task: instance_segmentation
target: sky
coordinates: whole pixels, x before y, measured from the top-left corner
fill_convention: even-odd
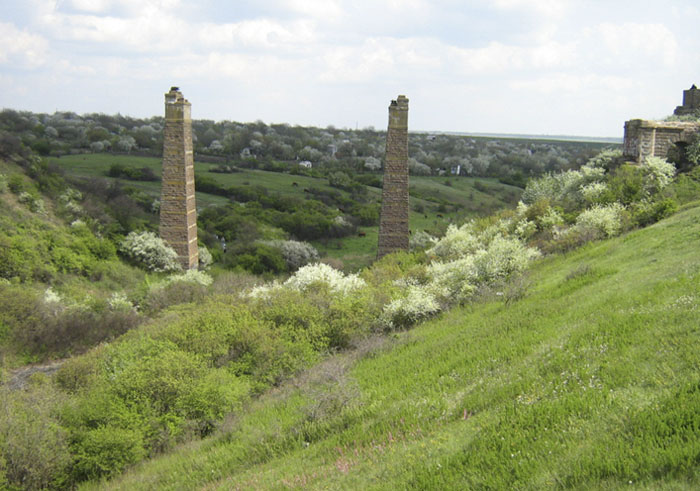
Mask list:
[[[409,99],[409,130],[622,137],[624,120],[663,118],[682,102],[682,91],[700,80],[700,1],[689,0],[313,0],[0,0],[0,107],[39,112],[69,111],[149,117],[163,114],[164,92],[177,85],[192,104],[192,118],[346,128],[386,128],[389,101],[404,93]]]

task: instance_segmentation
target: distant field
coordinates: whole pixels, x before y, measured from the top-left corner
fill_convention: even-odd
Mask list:
[[[432,234],[441,234],[449,222],[461,222],[469,218],[488,215],[500,209],[513,206],[519,200],[522,190],[516,187],[503,184],[494,179],[457,177],[421,177],[411,176],[410,181],[410,227],[412,231],[425,230]],[[227,174],[209,172],[216,164],[195,162],[195,171],[198,176],[206,176],[226,186],[264,186],[270,193],[307,199],[310,195],[304,191],[313,188],[341,193],[345,198],[350,195],[346,192],[329,186],[327,179],[258,170],[248,170]],[[157,176],[161,173],[161,158],[103,154],[83,154],[50,159],[51,162],[61,167],[70,176],[113,178],[107,176],[110,166],[116,164],[133,167],[146,167],[152,169]],[[355,270],[370,263],[376,255],[378,227],[362,227],[363,235],[314,244],[325,256],[342,260],[346,270]],[[160,194],[160,183],[117,179],[126,185],[140,190],[157,198]],[[196,196],[198,208],[228,203],[227,198],[197,191]],[[370,201],[380,202],[381,190],[374,187],[367,187]]]

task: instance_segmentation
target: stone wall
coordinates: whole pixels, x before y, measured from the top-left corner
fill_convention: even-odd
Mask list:
[[[653,156],[665,158],[672,147],[679,142],[689,143],[700,130],[700,123],[692,122],[667,122],[636,119],[625,122],[623,152],[624,156],[639,163],[643,162],[646,157]]]
[[[408,99],[401,94],[397,99],[392,101],[389,107],[389,119],[387,135],[385,163],[382,193],[382,202],[380,220],[378,248],[378,258],[397,250],[408,250],[409,244],[409,203],[408,160]]]
[[[179,261],[184,270],[198,268],[197,232],[192,134],[191,105],[175,86],[165,95],[165,118],[161,200],[160,213],[160,236],[177,252]]]

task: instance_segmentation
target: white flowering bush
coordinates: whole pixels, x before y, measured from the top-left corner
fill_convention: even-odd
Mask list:
[[[539,250],[525,246],[522,239],[533,234],[536,228],[535,223],[524,218],[519,220],[515,219],[503,219],[491,225],[479,233],[475,232],[473,224],[467,224],[462,227],[452,227],[445,236],[429,251],[439,258],[426,267],[427,279],[422,287],[443,305],[464,302],[472,296],[480,284],[504,278],[514,273],[523,271],[531,261],[540,255]],[[527,211],[527,205],[519,206],[520,213]],[[507,236],[509,227],[513,229],[512,236]]]
[[[345,295],[366,285],[365,281],[355,274],[346,275],[343,273],[324,263],[315,263],[317,264],[307,265],[301,268],[283,284],[284,286],[299,291],[304,291],[312,285],[316,283],[321,283],[326,284],[331,292]]]
[[[602,182],[592,182],[581,187],[580,191],[584,199],[589,203],[593,203],[600,199],[607,190],[608,188],[606,183]]]
[[[525,240],[533,236],[537,229],[537,225],[535,222],[525,219],[517,222],[513,232],[515,236],[521,239]]]
[[[272,241],[265,241],[264,244],[270,245],[280,250],[285,261],[290,271],[294,271],[307,264],[317,262],[320,258],[318,251],[312,245],[307,242],[296,241],[292,240],[276,240]],[[342,219],[342,217],[336,217]]]
[[[473,262],[477,279],[481,282],[504,278],[514,273],[520,272],[526,269],[529,263],[540,255],[538,250],[527,246],[522,242],[516,238],[499,236],[492,240],[487,248],[476,253]]]
[[[369,170],[373,171],[377,171],[381,169],[381,160],[375,157],[370,156],[365,159],[364,163],[364,167]]]
[[[201,270],[206,269],[213,263],[213,258],[210,252],[207,247],[203,245],[198,245],[198,265]]]
[[[35,213],[44,214],[46,213],[45,207],[43,199],[37,197],[23,190],[18,196],[18,201],[21,203],[26,205],[29,209],[31,211]]]
[[[595,157],[578,170],[571,170],[556,174],[548,174],[539,178],[529,181],[523,194],[522,199],[525,204],[532,204],[540,200],[547,200],[553,203],[565,203],[571,206],[581,205],[586,198],[583,189],[587,187],[589,193],[600,188],[590,186],[596,183],[604,183],[606,172],[605,167],[613,158],[599,154],[600,159]]]
[[[109,308],[114,311],[130,311],[134,310],[134,306],[131,301],[129,301],[125,293],[121,292],[114,292],[111,296],[107,301]]]
[[[459,227],[450,224],[447,229],[445,235],[431,248],[427,251],[428,254],[436,256],[441,259],[454,259],[475,251],[482,245],[481,239],[475,231],[473,222],[468,222]]]
[[[462,258],[446,262],[434,262],[427,266],[427,273],[430,279],[426,287],[426,291],[430,292],[433,296],[443,304],[460,303],[469,298],[474,292],[476,288],[475,286],[478,276],[477,270],[474,263],[474,255],[470,255]]]
[[[349,294],[366,286],[366,282],[356,274],[347,275],[322,262],[304,266],[283,283],[275,282],[269,284],[256,287],[249,291],[247,295],[253,298],[267,298],[276,291],[283,289],[287,289],[302,292],[304,292],[314,285],[325,285],[331,293],[344,296]]]
[[[644,185],[644,189],[646,193],[651,194],[657,193],[666,187],[672,181],[676,171],[675,166],[662,158],[656,157],[646,157],[643,168],[645,172]]]
[[[522,202],[525,204],[532,204],[541,200],[545,200],[554,201],[559,195],[559,183],[551,174],[547,174],[537,179],[531,179],[527,184],[522,196]]]
[[[45,291],[43,296],[43,300],[45,304],[50,305],[54,305],[61,304],[62,300],[61,296],[50,287],[48,287]]]
[[[621,149],[616,149],[614,150],[608,149],[602,151],[598,154],[590,159],[588,161],[585,165],[587,167],[609,169],[610,165],[616,160],[622,157],[622,153],[623,153]]]
[[[409,242],[409,246],[410,250],[423,249],[436,243],[437,239],[428,233],[423,231],[418,231],[410,235]]]
[[[553,227],[561,225],[565,222],[563,218],[553,207],[549,207],[546,213],[538,218],[538,223],[541,229],[546,230],[552,229]]]
[[[197,284],[203,286],[210,286],[213,282],[212,277],[206,273],[198,270],[191,269],[182,273],[169,275],[159,286],[165,286],[177,282],[184,282]]]
[[[623,214],[625,210],[624,206],[618,203],[613,203],[605,206],[600,205],[596,205],[582,212],[577,218],[574,229],[583,235],[589,235],[595,238],[610,237],[617,235],[621,232],[623,223]]]
[[[66,204],[70,202],[74,202],[81,201],[83,198],[82,193],[72,188],[68,188],[59,196],[58,201],[63,204]]]
[[[434,296],[424,287],[417,285],[410,285],[405,291],[405,295],[397,299],[393,300],[385,306],[382,315],[382,323],[388,328],[394,329],[399,328],[405,328],[421,320],[437,313],[441,310],[440,304]]]
[[[152,271],[159,272],[170,272],[182,269],[177,261],[177,253],[160,238],[152,232],[131,232],[127,236],[119,245],[119,250],[125,257],[146,268]]]

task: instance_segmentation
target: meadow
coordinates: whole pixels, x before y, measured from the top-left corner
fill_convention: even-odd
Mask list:
[[[519,199],[523,189],[498,182],[495,178],[442,177],[410,176],[410,227],[412,231],[423,231],[436,235],[442,234],[449,223],[461,223],[467,219],[492,214],[499,210],[513,206]],[[196,176],[213,180],[222,187],[237,186],[263,187],[271,195],[303,199],[313,198],[308,191],[312,189],[340,194],[344,199],[352,199],[348,191],[330,186],[327,178],[243,168],[239,172],[225,173],[212,172],[218,165],[195,161]],[[66,155],[60,158],[50,158],[49,162],[63,170],[70,179],[103,178],[111,181],[118,180],[126,187],[133,188],[149,196],[153,201],[160,198],[160,181],[137,181],[109,177],[110,167],[116,164],[131,168],[148,168],[158,177],[161,171],[161,158],[152,157],[101,154]],[[323,255],[343,261],[345,271],[356,271],[369,264],[376,256],[378,226],[367,227],[361,226],[357,235],[343,238],[311,242]],[[200,211],[207,207],[227,204],[229,200],[222,196],[196,191],[197,206]],[[365,186],[369,203],[379,203],[381,198],[381,188]]]

